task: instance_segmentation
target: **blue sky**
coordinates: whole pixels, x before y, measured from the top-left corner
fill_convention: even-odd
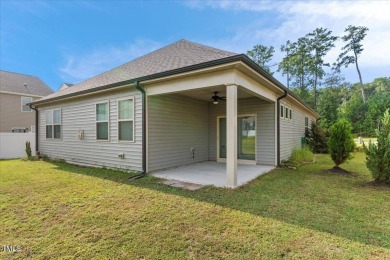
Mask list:
[[[38,76],[56,91],[62,82],[76,83],[113,68],[149,52],[181,39],[185,39],[222,49],[239,53],[245,53],[257,44],[272,45],[276,50],[273,62],[277,64],[283,57],[279,51],[280,45],[289,40],[293,41],[319,27],[326,27],[333,31],[335,35],[342,35],[344,28],[350,24],[367,26],[370,30],[363,43],[365,49],[359,59],[364,82],[369,82],[378,77],[390,76],[390,7],[390,1],[239,1],[115,1],[14,1],[0,0],[0,68],[4,70]],[[341,70],[348,81],[357,83],[358,79],[354,66]],[[343,43],[339,42],[334,50],[328,54],[327,61],[334,62]],[[285,79],[279,74],[275,74],[276,78],[285,84]]]

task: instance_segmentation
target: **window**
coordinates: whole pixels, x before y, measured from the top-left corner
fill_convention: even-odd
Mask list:
[[[46,113],[46,138],[49,139],[60,139],[61,137],[61,109],[56,109],[52,110],[47,110]]]
[[[21,99],[21,111],[24,112],[31,112],[31,109],[27,104],[32,102],[32,97],[26,97],[22,96]]]
[[[289,112],[289,118],[291,121],[292,117],[292,109],[290,109]]]
[[[305,116],[305,133],[307,136],[309,129],[309,118]]]
[[[102,103],[96,104],[96,139],[99,140],[108,140],[109,134],[109,122],[108,124],[109,118],[109,105],[107,101],[106,103]]]
[[[118,137],[119,141],[133,141],[134,139],[134,102],[133,98],[127,98],[129,99],[119,100],[118,103]]]
[[[285,106],[281,105],[280,113],[280,117],[283,118],[284,116],[284,107]]]
[[[289,108],[285,107],[285,118],[288,119],[289,113]]]

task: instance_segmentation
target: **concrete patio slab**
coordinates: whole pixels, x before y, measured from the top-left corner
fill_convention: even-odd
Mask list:
[[[169,180],[174,180],[190,183],[204,185],[213,185],[219,187],[227,187],[226,164],[218,162],[207,161],[207,162],[196,163],[158,171],[151,173],[152,176]],[[261,175],[270,171],[276,167],[272,166],[243,164],[237,164],[237,186],[241,186]],[[172,187],[175,183],[172,181]],[[176,184],[180,186],[182,184]]]
[[[197,190],[203,187],[203,185],[190,183],[186,182],[184,182],[176,180],[166,180],[162,182],[162,183],[169,186],[181,188],[193,191]]]

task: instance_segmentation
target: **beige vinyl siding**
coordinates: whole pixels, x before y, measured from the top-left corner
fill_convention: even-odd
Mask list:
[[[167,95],[152,96],[148,97],[148,171],[152,171],[208,160],[208,102],[201,101],[181,96],[175,94]],[[195,158],[192,157],[191,147],[195,148]]]
[[[35,126],[35,111],[33,110],[30,112],[22,112],[21,107],[21,96],[30,97],[28,94],[23,95],[13,94],[0,93],[0,132],[11,132],[13,128],[28,128],[28,131],[31,131],[31,126]],[[34,101],[40,98],[37,97],[32,97],[33,102]]]
[[[304,137],[305,133],[305,116],[309,117],[309,125],[316,119],[312,115],[305,111],[301,108],[295,105],[288,101],[281,101],[281,105],[286,106],[292,110],[292,119],[280,118],[280,124],[281,128],[280,132],[281,136],[280,155],[281,160],[287,160],[290,158],[292,150],[295,148],[301,148],[301,137]]]
[[[256,164],[275,165],[275,104],[256,98],[249,98],[247,99],[238,99],[238,115],[247,114],[257,114],[256,123]],[[209,119],[210,128],[209,133],[209,160],[213,161],[217,160],[217,116],[226,116],[226,102],[221,102],[217,105],[209,103],[210,114]]]
[[[58,158],[73,162],[96,166],[103,166],[113,168],[117,168],[140,171],[142,170],[142,97],[139,91],[132,89],[124,90],[80,98],[75,98],[68,101],[59,102],[49,106],[39,107],[39,149],[42,154],[47,155],[54,158]],[[134,143],[118,141],[117,100],[123,98],[134,96],[135,109],[134,113],[135,123],[135,139]],[[96,116],[95,111],[96,103],[109,102],[109,141],[96,140]],[[45,134],[45,110],[60,108],[62,115],[62,128],[61,139],[46,139]],[[84,130],[84,139],[80,140],[77,135],[80,130]],[[124,153],[126,158],[121,159],[118,155]]]

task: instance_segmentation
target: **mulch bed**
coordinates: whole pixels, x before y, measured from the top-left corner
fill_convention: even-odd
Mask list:
[[[349,175],[354,176],[354,174],[353,173],[341,168],[337,166],[334,166],[333,168],[325,170],[323,172],[328,174],[331,173],[336,174]]]
[[[381,181],[377,180],[372,181],[365,184],[368,186],[379,187],[389,188],[390,190],[390,182]]]

